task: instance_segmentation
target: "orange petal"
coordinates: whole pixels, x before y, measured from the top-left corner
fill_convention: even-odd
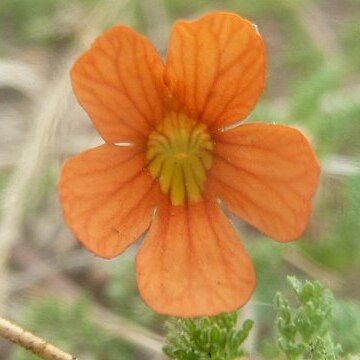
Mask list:
[[[110,258],[117,255],[123,251],[132,243],[149,227],[155,203],[154,199],[157,191],[157,187],[148,173],[143,170],[145,160],[143,153],[133,147],[119,147],[106,144],[85,152],[66,161],[61,172],[59,187],[65,221],[83,245],[100,257]]]
[[[233,228],[214,200],[207,200],[187,207],[183,206],[172,206],[167,203],[162,204],[146,238],[140,249],[136,259],[138,284],[142,298],[151,308],[160,313],[181,317],[209,316],[232,311],[238,308],[247,302],[255,286],[255,276],[251,261],[239,240]]]
[[[164,101],[168,96],[168,91],[164,85],[162,79],[164,67],[161,59],[150,43],[142,36],[123,25],[111,28],[98,38],[89,50],[84,53],[77,61],[73,67],[71,73],[72,84],[79,103],[84,107],[100,134],[108,142],[132,141],[136,142],[143,141],[156,122],[162,119],[163,115]]]
[[[214,151],[214,162],[209,176],[213,190],[235,214],[257,228],[265,234],[279,241],[289,241],[298,238],[303,232],[309,219],[311,210],[311,201],[317,188],[319,175],[319,166],[314,154],[307,140],[298,130],[285,126],[259,123],[241,125],[236,128],[222,134],[216,140],[217,145]]]
[[[178,21],[173,28],[170,40],[165,69],[165,81],[176,98],[186,107],[192,117],[208,124],[220,127],[244,119],[253,108],[264,87],[265,69],[265,51],[262,39],[250,22],[235,14],[225,13],[217,13],[204,16],[193,22]]]

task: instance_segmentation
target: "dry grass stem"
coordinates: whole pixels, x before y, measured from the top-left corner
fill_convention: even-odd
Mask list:
[[[43,295],[41,290],[45,290],[47,295],[52,294],[66,302],[78,297],[83,293],[83,289],[76,283],[59,272],[62,270],[73,268],[77,265],[82,266],[89,265],[101,260],[97,259],[93,255],[87,254],[83,257],[84,252],[74,251],[71,253],[68,261],[64,261],[69,265],[64,267],[59,258],[57,261],[46,261],[40,257],[38,252],[29,247],[23,246],[27,256],[19,253],[17,258],[21,258],[21,261],[16,263],[17,267],[29,273],[29,279],[24,274],[19,278],[11,278],[12,281],[18,279],[14,286],[9,287],[9,291],[24,290],[20,288],[25,285],[25,281],[30,280],[28,285],[33,286],[40,281],[48,280],[45,288],[41,287],[34,290],[42,293],[37,295]],[[162,352],[163,338],[141,326],[136,324],[122,316],[113,313],[102,306],[92,299],[91,316],[93,322],[106,331],[110,333],[115,337],[137,346],[142,349],[150,351],[155,355],[161,356]],[[41,270],[41,274],[30,270],[29,269],[30,264],[34,264]],[[58,269],[52,269],[54,264],[59,264]],[[49,275],[53,277],[49,279]]]
[[[16,241],[20,231],[22,218],[26,207],[26,203],[31,192],[28,190],[36,188],[34,180],[41,171],[43,167],[56,130],[57,126],[62,114],[62,109],[66,108],[66,100],[70,92],[70,87],[67,79],[62,78],[52,87],[47,100],[36,118],[34,128],[30,130],[28,141],[13,173],[9,180],[9,184],[4,195],[2,203],[2,220],[0,230],[0,237],[2,240],[0,243],[0,275],[4,279],[4,269],[6,260],[10,249]],[[4,296],[4,283],[2,282],[1,294]]]
[[[30,98],[32,98],[43,88],[44,84],[44,80],[40,74],[36,71],[34,67],[26,63],[18,61],[1,59],[0,62],[0,87],[9,87],[15,89],[20,92],[24,94]]]
[[[242,307],[238,313],[238,317],[237,324],[239,328],[247,319],[256,319],[256,303],[253,301],[249,301],[249,302],[245,304],[246,305]],[[257,325],[257,322],[255,321],[254,325],[247,338],[244,343],[244,349],[250,354],[254,353],[256,348],[257,340],[258,342],[259,329]]]
[[[77,45],[63,61],[64,66],[58,77],[50,83],[46,92],[46,101],[39,101],[39,111],[33,120],[34,126],[30,131],[22,153],[9,180],[8,186],[3,195],[2,204],[2,217],[0,225],[0,275],[1,279],[0,286],[0,308],[4,306],[6,295],[5,266],[9,251],[18,238],[27,200],[37,186],[36,178],[41,172],[46,163],[47,157],[51,152],[58,126],[68,108],[67,101],[71,94],[68,72],[79,45]],[[79,44],[87,43],[95,35],[92,33],[114,19],[118,12],[128,1],[117,2],[109,0],[98,5],[84,21],[84,26],[80,28],[77,36]]]
[[[336,33],[327,20],[326,16],[321,8],[314,2],[309,2],[305,5],[301,4],[299,7],[295,2],[292,6],[293,10],[299,21],[312,40],[314,44],[323,54],[325,58],[335,58],[340,59],[342,52],[337,43]]]
[[[93,321],[97,322],[102,328],[119,338],[142,348],[158,354],[162,354],[162,349],[164,341],[162,337],[124,318],[114,314],[102,307],[98,306],[94,306],[93,309],[94,316],[93,317]]]
[[[344,285],[341,277],[325,268],[313,260],[306,258],[295,249],[287,249],[283,256],[287,262],[312,278],[317,280],[321,282],[333,290],[337,291],[343,289]]]
[[[143,0],[138,3],[143,13],[148,15],[146,16],[147,28],[147,35],[155,45],[158,50],[163,55],[166,51],[167,42],[168,38],[167,36],[170,25],[168,20],[166,10],[162,1],[158,0],[149,1]]]
[[[334,177],[338,177],[355,176],[360,174],[360,161],[355,160],[344,156],[337,155],[333,155],[327,158],[323,163],[323,169],[325,173],[329,176]]]
[[[65,271],[77,270],[80,268],[88,267],[102,261],[102,259],[94,257],[95,256],[81,250],[75,250],[68,253],[54,258],[45,262],[37,261],[35,265],[25,270],[20,274],[9,276],[9,280],[8,291],[10,294],[15,292],[22,291],[54,276]]]

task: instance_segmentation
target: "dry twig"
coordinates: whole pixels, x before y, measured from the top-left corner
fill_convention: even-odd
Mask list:
[[[63,258],[56,260],[46,261],[32,248],[26,245],[22,245],[23,250],[15,254],[13,260],[18,268],[29,275],[29,277],[23,277],[22,280],[16,277],[11,278],[11,282],[14,286],[9,287],[8,291],[14,291],[23,290],[26,282],[26,286],[33,286],[51,276],[45,287],[41,287],[37,289],[37,295],[43,296],[42,290],[45,289],[47,295],[52,294],[64,301],[71,300],[79,296],[83,291],[81,287],[69,278],[60,273],[74,267],[76,260],[80,260],[80,254],[76,251],[68,255],[69,261],[64,263]],[[91,318],[97,325],[117,338],[125,341],[150,352],[149,358],[160,358],[162,354],[163,338],[159,335],[131,321],[120,315],[113,313],[92,299],[91,314]],[[90,255],[82,258],[80,262],[79,266],[87,266],[90,264],[89,260],[93,259],[93,263],[99,261]],[[34,271],[36,268],[41,269],[42,275]],[[36,263],[36,267],[30,266]],[[32,279],[29,278],[33,275]]]
[[[76,360],[77,358],[63,351],[42,339],[7,320],[0,317],[0,336],[20,346],[38,356],[43,359],[48,360]]]
[[[333,290],[337,291],[343,289],[344,285],[343,281],[339,275],[321,265],[314,260],[309,258],[305,258],[301,253],[294,249],[287,249],[283,256],[285,260],[290,264],[303,272],[311,277],[320,281]]]

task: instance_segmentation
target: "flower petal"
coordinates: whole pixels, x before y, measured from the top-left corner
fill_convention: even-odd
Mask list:
[[[162,80],[164,68],[161,58],[151,44],[142,36],[124,26],[117,26],[111,28],[98,38],[89,50],[84,53],[77,61],[71,71],[72,84],[79,103],[84,107],[102,137],[108,142],[130,141],[135,142],[143,141],[156,122],[162,119],[163,115],[164,103],[168,96],[168,91]]]
[[[66,161],[62,169],[59,186],[62,206],[65,220],[81,243],[97,255],[107,258],[114,257],[123,251],[141,235],[149,226],[153,212],[158,187],[153,181],[152,177],[143,168],[145,159],[143,153],[134,147],[120,147],[106,144],[89,150]]]
[[[218,13],[204,16],[193,22],[178,21],[175,25],[171,35],[165,69],[165,82],[175,96],[187,109],[192,117],[213,126],[221,127],[236,122],[245,118],[253,108],[264,87],[265,69],[265,51],[262,39],[250,22],[235,14],[225,13]]]
[[[259,123],[255,124],[245,124],[222,134],[216,140],[217,144],[214,153],[214,162],[209,176],[213,190],[235,214],[257,228],[265,234],[279,241],[289,241],[298,238],[303,232],[309,219],[311,210],[311,201],[317,188],[319,175],[319,166],[314,154],[307,140],[298,130],[286,126]]]
[[[224,312],[229,312],[238,308],[247,302],[255,286],[255,276],[251,261],[228,220],[224,215],[213,198],[188,206],[172,206],[168,203],[163,203],[140,249],[136,259],[138,284],[142,298],[151,308],[160,313],[182,317],[209,316]]]

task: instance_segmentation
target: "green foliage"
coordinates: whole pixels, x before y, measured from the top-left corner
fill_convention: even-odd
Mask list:
[[[135,273],[136,275],[135,265],[133,259],[134,254],[124,254],[120,259],[116,259],[109,263],[108,269],[109,273],[109,281],[105,284],[104,293],[104,298],[107,307],[111,309],[115,313],[119,314],[135,321],[135,322],[145,326],[151,327],[151,325],[157,323],[161,320],[161,316],[150,310],[141,299],[139,295]]]
[[[333,336],[341,345],[345,354],[350,354],[348,353],[356,354],[354,353],[360,354],[360,303],[355,301],[347,300],[339,300],[335,299],[333,315],[333,322],[332,327],[333,331]]]
[[[91,310],[88,301],[84,299],[79,299],[71,303],[65,303],[61,300],[53,298],[45,298],[30,305],[23,321],[22,325],[60,348],[65,351],[75,354],[80,358],[92,357],[92,359],[111,360],[115,359],[120,360],[126,360],[134,357],[135,352],[132,347],[114,338],[92,321],[91,316]],[[17,348],[10,360],[37,360],[38,357],[33,356],[21,348]]]
[[[284,248],[282,244],[270,241],[264,237],[260,237],[252,240],[252,245],[249,249],[250,256],[253,262],[256,271],[257,279],[256,296],[264,303],[271,304],[274,294],[274,289],[282,290],[284,283],[283,279],[284,275],[280,276],[279,273],[286,272],[286,267],[282,257]],[[271,315],[268,310],[267,306],[258,308],[258,310],[262,319],[270,317]],[[273,286],[269,286],[270,283]]]
[[[188,16],[189,12],[191,15],[191,13],[199,11],[205,7],[209,1],[210,0],[200,0],[196,1],[190,0],[172,0],[170,1],[166,0],[168,1],[163,1],[163,3],[167,10],[170,17],[174,19],[174,20],[179,18],[180,17]]]
[[[318,360],[345,359],[357,358],[350,354],[359,353],[360,335],[360,306],[354,302],[350,304],[343,300],[335,302],[332,292],[323,286],[319,282],[301,281],[294,277],[287,276],[287,280],[293,294],[293,298],[289,299],[280,292],[276,294],[274,303],[276,315],[275,322],[277,333],[276,347],[268,340],[261,342],[261,355],[267,359],[279,359],[286,358],[291,360],[300,359]],[[247,354],[241,347],[253,325],[253,321],[249,320],[245,321],[241,329],[237,329],[237,313],[231,313],[209,318],[187,319],[176,319],[167,323],[167,336],[164,351],[171,359],[182,360],[205,360],[212,359],[235,360]]]
[[[358,10],[353,13],[351,18],[345,23],[341,33],[341,39],[343,50],[346,54],[349,60],[348,66],[350,66],[356,71],[360,71],[360,64],[358,60],[360,56],[359,40],[360,34],[359,18],[360,14],[360,8],[358,5]],[[358,2],[357,5],[360,3],[356,0],[354,0]]]
[[[304,76],[314,73],[314,70],[320,69],[323,64],[324,66],[324,58],[311,39],[308,32],[300,22],[297,13],[296,6],[293,5],[291,9],[284,14],[284,13],[277,15],[279,19],[284,36],[284,41],[288,42],[285,51],[285,60],[283,65],[290,69],[291,75],[291,79],[290,86],[292,86],[294,80],[302,79]],[[290,1],[284,1],[289,7]],[[303,75],[299,78],[299,72]]]
[[[358,272],[360,259],[360,243],[358,237],[360,230],[359,214],[360,212],[360,174],[357,175],[351,176],[341,182],[337,181],[338,185],[332,184],[332,193],[326,194],[330,199],[326,199],[324,193],[324,201],[321,209],[324,225],[321,233],[315,244],[312,242],[305,242],[301,245],[303,250],[314,258],[319,262],[330,268],[348,271],[355,266],[355,272]]]
[[[3,190],[4,190],[7,185],[7,183],[9,175],[6,171],[0,171],[0,194],[1,194]]]
[[[343,75],[343,71],[341,66],[339,67],[337,63],[330,63],[318,68],[318,70],[312,73],[312,74],[301,81],[296,88],[295,95],[293,98],[293,108],[291,116],[294,119],[300,119],[305,122],[308,120],[312,119],[313,113],[319,111],[319,103],[323,95],[338,84],[339,80]]]
[[[276,314],[276,318],[275,322],[278,330],[278,336],[277,343],[280,350],[285,354],[288,359],[293,359],[304,358],[318,360],[335,359],[341,350],[340,345],[335,344],[331,338],[330,333],[332,314],[333,300],[333,296],[330,290],[325,288],[318,282],[312,282],[306,281],[303,283],[294,277],[288,277],[288,281],[294,293],[298,305],[294,308],[290,306],[289,302],[282,293],[277,293],[275,298]]]
[[[254,1],[250,2],[247,0],[237,0],[239,1],[225,0],[226,6],[232,10],[240,13],[247,17],[263,17],[264,13],[273,15],[278,17],[278,14],[282,14],[285,19],[288,15],[288,13],[290,2],[285,0],[274,0],[270,2],[268,1]],[[299,0],[295,0],[291,3],[293,3]]]
[[[51,45],[65,39],[62,37],[69,35],[62,25],[62,18],[65,18],[70,12],[78,9],[79,5],[85,6],[93,4],[96,0],[79,0],[75,1],[69,0],[3,0],[0,6],[0,24],[3,25],[6,31],[16,36],[21,41],[33,42],[34,43]]]
[[[253,325],[253,320],[246,320],[240,329],[237,328],[237,313],[230,313],[212,317],[208,317],[193,319],[177,319],[166,323],[167,331],[166,344],[163,349],[165,354],[172,359],[181,360],[205,360],[209,359],[216,360],[234,360],[240,358],[247,353],[240,347],[247,337]]]

